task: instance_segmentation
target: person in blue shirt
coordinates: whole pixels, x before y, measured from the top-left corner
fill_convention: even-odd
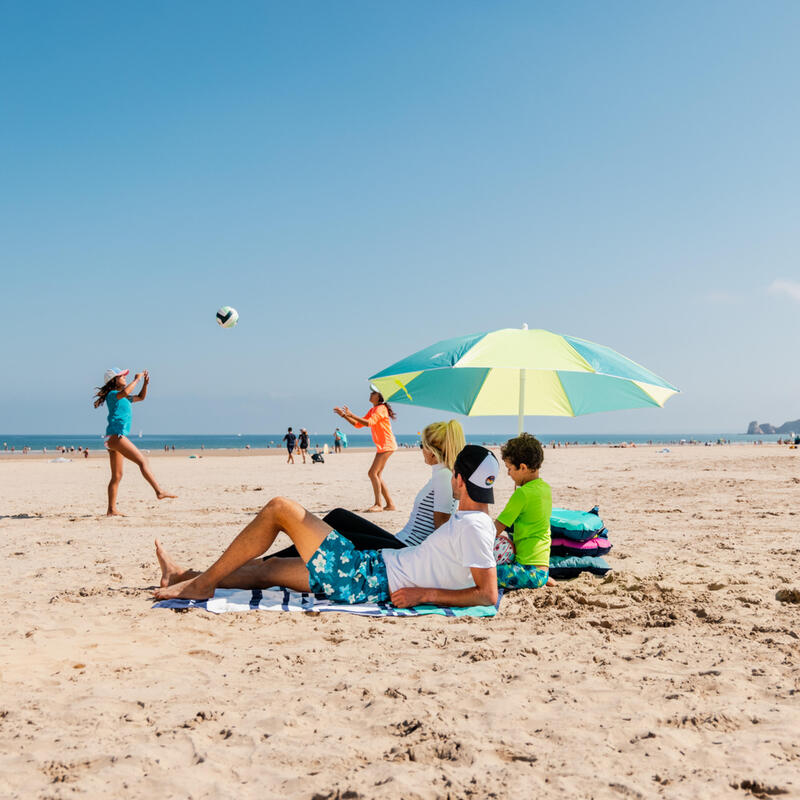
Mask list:
[[[108,501],[107,516],[121,516],[116,504],[119,485],[122,478],[124,459],[132,460],[139,468],[143,476],[154,490],[158,499],[173,498],[177,496],[163,491],[150,470],[146,459],[128,437],[130,431],[132,412],[131,403],[145,400],[149,383],[149,375],[147,371],[135,374],[131,382],[127,384],[125,379],[130,371],[113,368],[105,371],[103,387],[98,388],[93,407],[97,408],[105,403],[108,408],[108,412],[105,443],[110,457],[111,478],[108,485]],[[143,382],[138,394],[132,396],[132,392],[141,378]]]

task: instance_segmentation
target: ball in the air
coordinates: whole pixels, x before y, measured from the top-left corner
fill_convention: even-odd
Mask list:
[[[507,534],[500,534],[495,538],[494,547],[494,556],[498,565],[505,564],[509,564],[513,562],[515,557],[515,548],[512,540]]]
[[[239,316],[237,311],[233,308],[228,306],[223,306],[216,312],[216,319],[219,325],[225,328],[232,328],[237,324]]]

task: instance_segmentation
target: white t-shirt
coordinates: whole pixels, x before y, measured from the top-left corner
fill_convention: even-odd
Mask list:
[[[453,497],[451,481],[452,473],[444,464],[438,463],[432,466],[432,477],[417,494],[409,519],[403,528],[394,535],[401,541],[408,546],[421,544],[434,530],[434,511],[452,515],[458,506],[458,501]]]
[[[386,566],[390,592],[405,587],[416,587],[458,590],[476,586],[470,571],[471,567],[490,568],[495,566],[494,551],[495,527],[490,517],[482,511],[467,511],[457,510],[446,523],[432,533],[422,544],[399,549],[382,549],[381,553]]]

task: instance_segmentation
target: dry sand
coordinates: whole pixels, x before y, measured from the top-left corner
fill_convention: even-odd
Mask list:
[[[337,505],[358,509],[367,506],[369,452],[330,456],[325,465],[288,466],[272,455],[190,459],[181,453],[152,457],[155,474],[180,499],[157,503],[136,469],[127,464],[119,499],[126,518],[103,518],[108,465],[102,454],[61,464],[17,458],[0,461],[0,510],[3,648],[0,681],[0,796],[7,798],[143,797],[176,798],[484,798],[575,797],[579,798],[800,796],[800,451],[768,446],[610,449],[597,447],[547,450],[544,473],[557,505],[583,509],[598,503],[615,545],[608,559],[615,570],[605,581],[588,577],[550,589],[508,594],[496,619],[365,619],[343,614],[213,614],[152,609],[148,594],[158,579],[152,541],[158,536],[182,563],[205,566],[273,493],[293,496],[318,513]],[[428,474],[417,451],[400,451],[385,473],[404,513]],[[405,518],[401,511],[377,518],[394,531]],[[513,486],[505,475],[498,483],[498,504],[507,499]]]

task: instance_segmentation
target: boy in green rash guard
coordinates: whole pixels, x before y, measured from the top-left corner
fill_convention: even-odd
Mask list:
[[[513,526],[512,536],[515,548],[515,561],[510,564],[497,564],[498,585],[508,589],[525,588],[539,588],[548,582],[551,538],[550,519],[552,508],[551,488],[540,476],[540,469],[543,462],[543,449],[539,441],[527,432],[511,439],[501,448],[501,455],[509,475],[517,487],[495,523],[498,536]]]

